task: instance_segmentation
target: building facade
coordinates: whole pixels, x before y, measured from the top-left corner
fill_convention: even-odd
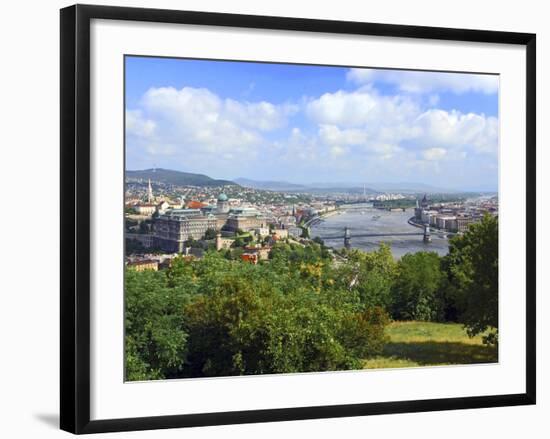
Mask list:
[[[267,218],[261,215],[260,212],[253,208],[242,208],[231,210],[224,227],[228,231],[236,232],[240,230],[247,232],[256,229],[267,227]]]
[[[143,215],[148,216],[154,214],[157,209],[157,207],[155,204],[141,203],[133,206],[133,210],[139,215]]]
[[[147,259],[145,260],[141,260],[129,262],[127,264],[128,269],[136,271],[158,271],[159,263],[155,260]]]
[[[436,217],[436,226],[440,229],[451,231],[453,231],[457,230],[457,220],[455,216],[450,216],[440,215]]]
[[[150,234],[136,233],[125,233],[125,238],[131,240],[135,240],[137,241],[146,248],[149,248],[154,246],[154,235]]]
[[[198,240],[203,238],[208,229],[217,230],[217,219],[212,215],[204,215],[197,209],[182,209],[180,210],[170,210],[156,218],[154,224],[154,234],[157,245],[164,251],[181,253],[184,249],[184,242],[192,238]]]

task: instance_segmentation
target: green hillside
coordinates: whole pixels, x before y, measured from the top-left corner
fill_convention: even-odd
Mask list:
[[[181,186],[189,185],[196,186],[210,186],[233,185],[237,184],[228,180],[220,180],[214,179],[206,175],[178,171],[159,168],[154,169],[138,170],[126,170],[126,179],[150,179],[154,181]]]

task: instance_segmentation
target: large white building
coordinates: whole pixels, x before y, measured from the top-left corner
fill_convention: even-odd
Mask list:
[[[225,225],[225,229],[232,232],[243,231],[250,231],[256,229],[267,227],[268,222],[266,217],[263,215],[256,209],[252,207],[241,207],[243,208],[233,209],[230,212]]]
[[[154,223],[154,234],[157,245],[163,250],[167,252],[182,252],[184,248],[184,242],[192,238],[198,240],[203,238],[208,229],[217,230],[217,221],[215,216],[210,214],[204,216],[199,209],[175,209],[169,210],[159,216]]]

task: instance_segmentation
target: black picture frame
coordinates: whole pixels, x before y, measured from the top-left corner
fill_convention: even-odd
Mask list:
[[[396,413],[433,411],[536,404],[536,323],[535,319],[536,247],[536,185],[535,169],[536,151],[536,35],[528,33],[521,33],[353,22],[186,11],[84,5],[75,5],[60,10],[60,63],[61,199],[60,344],[60,425],[62,429],[76,434],[244,423],[281,421]],[[120,419],[90,420],[90,155],[90,23],[91,19],[121,20],[299,31],[456,41],[512,44],[526,46],[526,161],[527,165],[526,198],[526,274],[526,392],[515,394],[405,401],[213,413],[188,414]]]

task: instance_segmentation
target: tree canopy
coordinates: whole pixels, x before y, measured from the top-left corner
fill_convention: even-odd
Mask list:
[[[498,343],[498,218],[493,216],[485,215],[479,223],[472,224],[464,234],[450,240],[449,253],[444,259],[444,263],[452,292],[459,307],[463,309],[461,320],[467,328],[470,335],[474,335],[487,332],[484,339],[488,343]]]

